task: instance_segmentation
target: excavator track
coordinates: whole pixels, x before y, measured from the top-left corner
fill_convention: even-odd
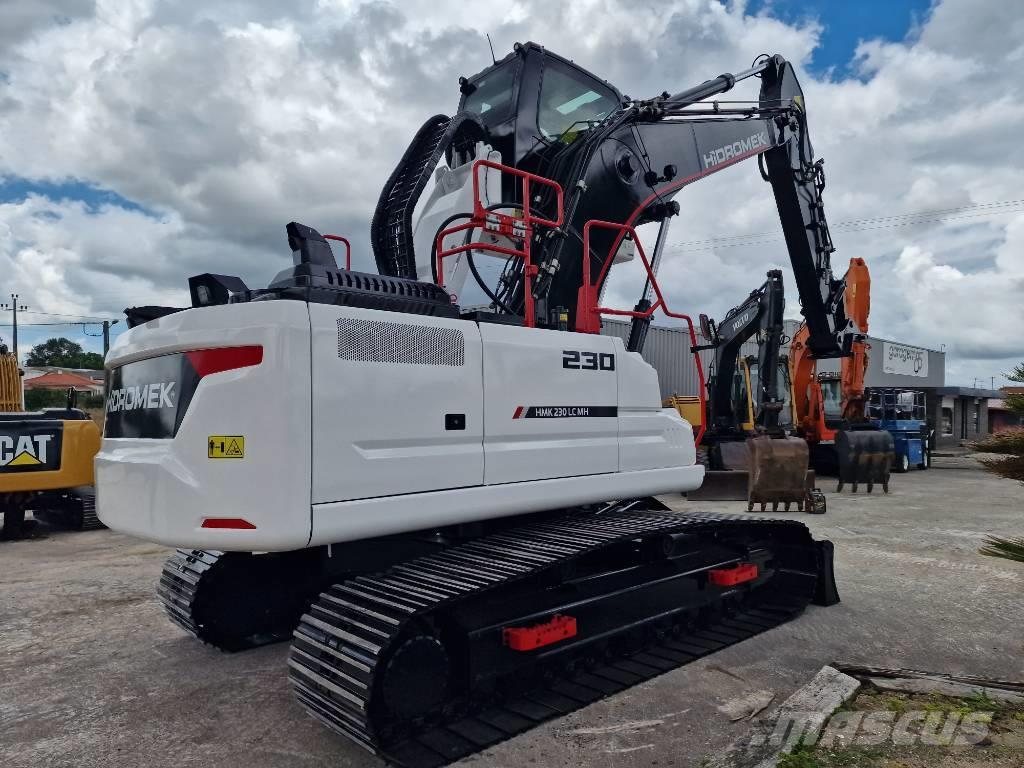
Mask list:
[[[83,531],[88,530],[96,530],[105,529],[106,527],[99,518],[96,509],[96,502],[94,494],[80,496],[81,509],[78,518],[79,522],[78,529]]]
[[[62,493],[55,495],[44,494],[40,496],[33,511],[33,518],[49,525],[75,531],[101,530],[106,528],[97,515],[95,494],[91,491],[85,492]]]
[[[831,544],[814,541],[801,523],[744,516],[684,515],[640,509],[635,502],[613,505],[601,513],[576,512],[491,535],[394,566],[385,571],[335,584],[316,600],[295,631],[289,659],[290,676],[298,701],[313,717],[370,752],[407,768],[440,766],[493,745],[527,729],[783,623],[799,614],[812,599],[824,605],[838,602],[831,571]],[[553,616],[548,625],[570,620],[575,633],[577,617],[581,635],[526,651],[502,646],[510,626]],[[717,586],[717,574],[750,567],[748,557],[758,564],[757,579],[735,586]]]
[[[384,185],[371,224],[371,239],[379,274],[417,280],[417,272],[413,241],[413,215],[416,204],[440,159],[450,147],[462,141],[472,141],[483,137],[483,129],[472,115],[459,114],[453,117],[436,115],[428,119],[415,135],[395,170]]]
[[[287,553],[282,556],[200,550],[178,550],[164,563],[157,590],[158,597],[171,621],[203,642],[230,653],[288,639],[319,585],[319,573],[313,568],[296,567],[295,559],[303,553]]]

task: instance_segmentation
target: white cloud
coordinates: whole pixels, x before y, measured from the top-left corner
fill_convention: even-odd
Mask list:
[[[803,68],[820,40],[818,23],[786,24],[766,14],[749,17],[742,1],[723,5],[711,0],[585,0],[562,4],[531,0],[475,6],[471,17],[453,0],[366,3],[355,0],[305,0],[286,7],[263,0],[216,3],[159,0],[47,2],[7,0],[0,52],[0,175],[59,182],[73,178],[110,189],[154,213],[33,198],[0,206],[0,265],[5,281],[48,311],[112,312],[134,303],[180,300],[187,275],[208,270],[240,274],[253,284],[262,284],[288,261],[282,227],[292,219],[353,235],[357,268],[369,268],[368,223],[379,188],[423,118],[456,108],[456,79],[490,63],[484,32],[489,30],[499,57],[517,40],[535,39],[610,80],[634,97],[678,89],[748,65],[760,52],[780,52]],[[998,1],[944,0],[904,42],[863,41],[857,52],[856,78],[802,76],[816,153],[826,158],[828,214],[833,222],[1018,198],[1024,150],[1013,131],[1024,111],[1024,88],[1011,62],[1024,60],[1024,20]],[[1024,342],[1006,328],[1021,321],[1022,217],[1005,214],[894,228],[835,232],[838,272],[850,256],[867,257],[873,273],[872,332],[934,347],[945,344],[961,381],[997,374],[1024,356]],[[766,269],[788,263],[780,240],[751,247],[668,251],[662,275],[676,309],[719,316],[759,284]],[[673,227],[674,242],[779,230],[772,196],[751,162],[682,192],[683,212]],[[641,281],[635,266],[615,278],[607,298],[632,307]],[[757,83],[746,83],[731,96],[751,97]],[[789,315],[797,307],[791,279]]]

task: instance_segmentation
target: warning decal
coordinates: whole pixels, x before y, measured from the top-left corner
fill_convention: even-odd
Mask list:
[[[245,440],[244,436],[238,435],[212,435],[208,437],[208,458],[213,459],[240,459],[244,458],[245,445]]]

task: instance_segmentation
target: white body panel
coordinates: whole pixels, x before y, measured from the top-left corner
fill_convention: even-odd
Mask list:
[[[483,395],[481,387],[481,345],[479,327],[473,322],[314,304],[309,306],[313,330],[313,503],[320,503],[478,485],[483,482]],[[465,430],[445,430],[445,414],[464,414]],[[338,335],[366,334],[351,340],[344,350],[346,356],[364,359],[342,359]],[[452,361],[437,354],[442,344],[451,344]],[[435,329],[444,329],[446,336],[439,336]],[[428,363],[433,355],[441,364]],[[401,358],[423,362],[397,362]]]
[[[696,463],[691,429],[674,410],[661,408],[655,371],[616,338],[290,301],[274,300],[183,311],[130,330],[118,339],[107,360],[108,369],[177,351],[259,344],[265,349],[262,364],[202,377],[175,437],[166,439],[105,438],[96,462],[99,515],[109,527],[172,546],[244,551],[285,550],[587,503],[698,488],[704,472]],[[205,446],[210,435],[245,435],[245,459],[229,461],[208,459]],[[203,529],[205,518],[237,518],[251,522],[252,530]]]
[[[591,353],[600,361],[599,354],[614,355],[615,344],[622,348],[622,340],[607,336],[580,334],[493,324],[481,324],[480,329],[484,344],[485,431],[486,483],[491,484],[614,472],[618,472],[618,423],[615,417],[546,418],[515,418],[517,408],[545,407],[582,408],[619,405],[616,370],[597,370],[568,369],[563,367],[563,351]]]
[[[233,549],[241,533],[247,550],[287,550],[306,546],[310,535],[310,450],[309,321],[307,305],[300,302],[276,301],[195,309],[162,317],[121,335],[107,358],[108,367],[179,351],[260,344],[264,355],[261,365],[209,375],[201,380],[175,439],[116,439],[105,437],[95,461],[98,514],[108,527],[171,546]],[[208,460],[206,443],[210,435],[244,435],[246,457],[241,460]],[[206,517],[242,517],[257,527],[249,531],[201,529]]]
[[[420,529],[424,519],[434,520],[436,525],[448,525],[610,500],[689,490],[700,487],[705,469],[700,464],[681,467],[554,479],[479,487],[440,492],[314,505],[312,546]]]

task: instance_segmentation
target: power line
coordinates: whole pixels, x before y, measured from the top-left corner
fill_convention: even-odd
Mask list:
[[[32,310],[21,310],[26,314],[30,314],[43,315],[53,317],[59,317],[76,318],[81,321],[90,322],[103,322],[104,318],[74,314],[66,314]]]
[[[24,323],[20,322],[16,325],[20,328],[25,327],[56,326],[71,326],[100,325],[104,322],[101,320],[96,321],[78,322],[65,321],[63,322],[36,322]],[[13,323],[0,323],[0,327],[13,327]]]
[[[897,228],[940,221],[971,219],[1007,213],[1024,212],[1024,200],[1009,200],[954,208],[915,212],[883,217],[864,218],[839,222],[831,225],[831,229],[846,232]],[[779,235],[768,231],[743,235],[709,238],[701,240],[682,241],[669,246],[668,250],[698,251],[719,248],[744,247],[778,242],[784,239]]]

